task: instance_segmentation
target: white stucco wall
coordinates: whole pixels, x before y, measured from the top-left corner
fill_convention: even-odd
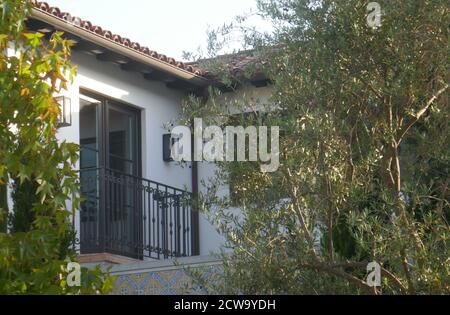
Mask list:
[[[78,72],[73,82],[62,95],[68,96],[71,100],[72,123],[70,127],[63,127],[58,130],[58,138],[62,141],[66,141],[79,144],[80,136],[79,124],[80,100],[79,94],[80,88],[122,102],[141,110],[142,164],[142,177],[181,189],[186,188],[192,192],[192,171],[189,165],[183,167],[175,163],[164,162],[162,158],[162,135],[166,132],[164,125],[180,116],[182,98],[185,96],[182,92],[167,88],[165,84],[161,82],[146,80],[138,73],[124,71],[117,65],[111,63],[98,61],[94,56],[74,51],[71,63],[78,66]],[[230,106],[234,101],[241,102],[244,98],[249,104],[247,111],[260,109],[258,105],[266,103],[270,97],[271,92],[270,88],[256,88],[248,86],[235,93],[227,93],[223,95],[221,101],[226,106]],[[208,255],[219,250],[224,241],[223,237],[217,233],[215,227],[211,225],[205,217],[201,214],[199,223],[200,235],[200,255]],[[200,182],[207,181],[213,177],[216,169],[214,163],[202,162],[198,164],[199,189],[204,190]],[[80,216],[78,211],[75,216],[75,225],[78,232],[80,228]],[[221,194],[229,194],[229,187],[222,187]],[[12,208],[12,199],[8,198],[10,209]]]
[[[219,248],[218,244],[224,244],[224,238],[216,232],[216,228],[208,221],[206,217],[202,215],[200,218],[200,255],[209,255],[217,252]],[[202,180],[207,184],[210,179],[213,179],[217,168],[214,163],[204,162],[199,162],[198,165],[199,187],[199,192],[206,192],[206,187],[202,184]],[[229,194],[229,187],[222,187],[221,191],[222,195]],[[207,235],[210,237],[202,237],[202,235]]]
[[[174,90],[168,89],[162,82],[153,82],[146,80],[139,74],[121,70],[119,66],[109,63],[97,61],[93,56],[81,53],[75,53],[71,62],[78,65],[78,74],[74,84],[75,88],[88,90],[124,102],[141,110],[142,160],[142,176],[146,178],[169,185],[181,188],[185,186],[191,191],[191,169],[183,168],[173,163],[167,163],[162,160],[162,135],[166,132],[163,127],[165,123],[178,117],[183,94]],[[78,124],[72,127],[77,129]]]
[[[58,135],[60,139],[79,144],[80,133],[79,128],[79,89],[87,90],[125,103],[141,110],[142,162],[142,177],[171,186],[192,191],[192,171],[189,165],[184,167],[177,164],[164,162],[162,156],[162,136],[166,131],[163,125],[179,117],[183,93],[166,87],[164,83],[145,80],[141,75],[137,73],[124,71],[117,65],[110,63],[98,61],[95,57],[84,53],[74,52],[72,62],[78,66],[78,73],[73,83],[64,94],[71,98],[72,123],[70,127],[61,128]],[[200,221],[200,255],[206,255],[212,250],[217,250],[222,243],[221,239],[209,222],[201,216]],[[75,218],[75,224],[79,231],[80,217],[78,212]],[[205,175],[199,174],[200,179]]]
[[[255,87],[250,84],[248,84],[235,91],[222,94],[215,100],[218,105],[222,107],[222,112],[230,114],[236,114],[244,112],[250,112],[263,111],[272,107],[271,97],[274,89],[270,86],[262,87]],[[200,220],[200,235],[210,235],[210,237],[200,239],[201,255],[208,255],[217,250],[217,244],[223,244],[225,240],[224,237],[218,234],[215,227],[208,222],[204,216]],[[199,175],[199,190],[204,193],[207,188],[200,183],[204,181],[207,185],[210,180],[214,180],[215,174],[217,167],[214,163],[204,162],[198,163]],[[222,197],[228,195],[230,192],[229,186],[221,186],[219,189],[219,195]],[[229,208],[230,213],[238,214],[241,213],[240,209]],[[204,130],[207,127],[203,126]]]
[[[266,111],[270,108],[274,108],[271,100],[273,89],[270,85],[262,87],[255,87],[249,83],[245,84],[235,91],[231,92],[224,93],[217,98],[215,102],[223,106],[223,110],[231,114],[238,114],[243,112],[247,112]]]
[[[165,84],[161,82],[145,80],[141,74],[123,71],[119,66],[111,63],[98,61],[94,56],[74,51],[71,63],[78,66],[78,72],[73,82],[62,95],[68,96],[71,100],[72,123],[70,127],[63,127],[58,130],[58,138],[62,141],[66,141],[79,144],[80,136],[79,124],[80,100],[79,94],[80,88],[122,102],[141,110],[141,119],[142,177],[171,186],[192,191],[192,171],[189,165],[183,167],[175,163],[164,162],[162,158],[162,135],[166,132],[164,125],[180,116],[182,100],[184,96],[182,92],[167,88]],[[220,101],[229,109],[231,104],[245,100],[248,106],[245,111],[251,111],[260,109],[260,105],[266,103],[270,97],[270,88],[256,88],[248,86],[234,93],[225,93]],[[205,217],[200,215],[200,255],[207,255],[218,250],[225,240],[216,231],[215,227],[211,225]],[[204,190],[200,182],[207,181],[213,177],[216,169],[214,163],[200,162],[198,166],[199,189]],[[80,222],[80,216],[78,211],[75,216],[75,225],[79,232]],[[221,194],[229,194],[229,187],[222,187]],[[9,197],[10,208],[12,208],[12,201]]]

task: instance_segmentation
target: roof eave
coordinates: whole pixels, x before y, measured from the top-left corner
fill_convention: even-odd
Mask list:
[[[77,25],[69,23],[46,12],[35,8],[32,8],[31,17],[47,23],[62,31],[75,35],[83,39],[91,42],[136,61],[140,62],[160,71],[166,72],[175,77],[201,87],[206,86],[210,84],[209,80],[205,78],[153,57],[142,53],[138,51],[115,42],[104,37],[89,31]]]

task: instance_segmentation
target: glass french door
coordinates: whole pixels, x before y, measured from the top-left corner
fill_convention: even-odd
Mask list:
[[[82,196],[84,200],[81,207],[81,253],[91,253],[108,252],[140,259],[142,232],[142,222],[140,207],[140,197],[134,188],[140,174],[140,137],[139,128],[140,112],[130,107],[114,101],[87,93],[82,93],[80,100],[80,176]]]
[[[112,170],[130,175],[138,176],[139,171],[138,164],[138,120],[138,113],[135,111],[118,104],[108,101],[107,102],[107,128],[108,132],[106,134],[106,156],[105,161],[106,167]]]

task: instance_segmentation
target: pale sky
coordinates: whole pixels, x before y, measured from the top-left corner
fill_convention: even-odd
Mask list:
[[[232,21],[235,16],[256,10],[256,0],[124,0],[46,0],[50,5],[59,7],[63,11],[70,12],[72,16],[78,16],[122,36],[130,39],[159,52],[175,58],[181,60],[183,51],[195,52],[199,46],[206,48],[206,31],[208,26],[215,28]],[[258,25],[264,23],[257,19],[253,19],[252,23]]]

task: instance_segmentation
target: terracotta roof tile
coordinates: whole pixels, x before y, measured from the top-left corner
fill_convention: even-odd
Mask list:
[[[206,59],[202,59],[192,62],[187,63],[187,65],[198,68],[203,67],[209,67],[209,63],[215,65],[214,67],[220,66],[220,68],[213,71],[227,70],[232,73],[236,76],[239,76],[246,71],[249,67],[253,67],[257,70],[261,70],[267,62],[265,58],[260,57],[256,56],[254,51],[249,50],[247,51],[241,51],[236,53],[216,56],[216,57]],[[217,79],[219,73],[215,73],[204,71],[203,75],[209,79]]]
[[[149,56],[170,64],[194,74],[198,76],[203,76],[209,74],[199,68],[174,59],[166,56],[166,55],[157,53],[156,51],[151,50],[147,47],[143,47],[138,42],[134,42],[127,38],[124,38],[117,34],[113,34],[110,30],[104,30],[99,26],[95,25],[89,21],[76,17],[72,17],[70,13],[66,12],[62,12],[59,8],[50,6],[48,3],[34,0],[33,2],[34,8],[52,15],[55,17],[80,27],[88,31],[96,34],[105,38]]]

